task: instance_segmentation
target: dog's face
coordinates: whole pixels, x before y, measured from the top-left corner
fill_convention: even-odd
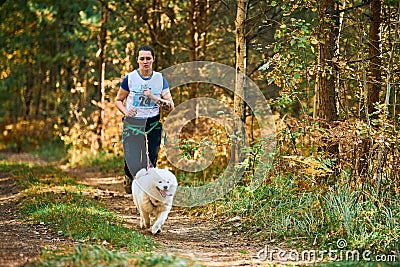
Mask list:
[[[177,187],[177,183],[175,175],[171,174],[173,173],[166,169],[154,169],[154,170],[156,174],[155,185],[158,192],[161,196],[163,198],[169,197],[173,197],[175,193]]]
[[[132,184],[133,186],[133,192],[135,191],[134,188],[135,186],[139,189],[144,192],[149,196],[156,199],[161,202],[172,203],[172,200],[178,185],[175,175],[173,173],[166,169],[151,168],[147,171],[144,169],[140,170],[136,175],[136,182]]]
[[[162,197],[164,198],[168,196],[173,196],[174,192],[171,190],[170,190],[173,185],[171,180],[164,178],[160,178],[155,181],[156,183],[156,188]]]

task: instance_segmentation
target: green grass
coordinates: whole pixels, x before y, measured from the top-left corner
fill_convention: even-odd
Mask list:
[[[99,152],[95,155],[89,151],[69,151],[73,154],[70,158],[69,162],[72,166],[91,167],[98,167],[102,172],[106,172],[117,173],[121,175],[123,174],[124,159],[122,155],[117,154],[104,151]]]
[[[67,150],[62,140],[58,139],[48,142],[42,143],[39,148],[33,151],[32,150],[32,154],[38,155],[39,157],[48,162],[57,162],[61,161],[66,160],[68,155]]]
[[[241,223],[232,227],[238,232],[245,232],[267,240],[274,240],[286,246],[313,249],[325,249],[333,245],[340,239],[345,239],[347,243],[346,249],[371,250],[374,254],[384,253],[388,255],[399,253],[400,235],[400,200],[393,192],[388,192],[379,197],[375,196],[372,189],[352,190],[347,186],[338,184],[332,187],[310,187],[303,191],[298,187],[300,177],[290,176],[277,176],[270,183],[260,186],[256,191],[251,191],[245,186],[238,186],[227,195],[224,200],[213,203],[214,213],[232,218],[237,216],[241,217]]]
[[[58,192],[39,192],[35,190],[25,192],[24,200],[20,206],[23,215],[27,216],[36,222],[43,222],[60,234],[82,242],[87,242],[95,244],[100,244],[105,241],[110,244],[113,248],[125,248],[131,251],[151,251],[156,244],[149,238],[127,228],[122,225],[123,221],[105,208],[98,202],[83,196],[81,193],[72,193],[70,189]]]
[[[122,251],[123,252],[115,251],[111,251],[103,247],[95,245],[82,246],[81,243],[72,250],[66,253],[63,251],[53,251],[52,253],[44,252],[42,255],[42,261],[36,265],[45,267],[60,266],[65,266],[76,267],[85,266],[89,267],[106,266],[112,267],[117,266],[128,266],[130,260],[133,256],[133,254]]]
[[[17,178],[19,188],[23,190],[39,186],[74,186],[80,189],[86,187],[77,183],[71,178],[67,176],[57,168],[53,166],[46,166],[32,165],[27,163],[11,164],[1,160],[0,165],[0,170],[2,170]]]
[[[146,253],[134,254],[130,252],[122,251],[110,251],[100,246],[94,245],[85,246],[79,245],[74,248],[74,250],[67,253],[61,251],[57,251],[50,253],[43,253],[42,258],[46,260],[37,265],[39,266],[48,267],[53,266],[60,266],[79,267],[83,266],[92,267],[104,266],[113,267],[127,266],[144,267],[184,267],[189,266],[198,267],[202,266],[189,259],[179,257],[172,255],[153,253]]]
[[[8,162],[4,160],[0,161],[0,169],[6,172],[11,175],[23,179],[21,178],[26,178],[30,175],[45,175],[43,176],[52,175],[61,175],[62,172],[57,170],[55,167],[51,166],[43,166],[31,164],[27,162],[15,163],[10,163]]]

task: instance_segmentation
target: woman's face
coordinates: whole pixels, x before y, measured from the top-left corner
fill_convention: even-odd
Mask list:
[[[151,53],[151,51],[139,51],[138,57],[137,58],[137,62],[139,66],[139,69],[146,71],[152,70],[152,65],[154,61],[154,59]]]

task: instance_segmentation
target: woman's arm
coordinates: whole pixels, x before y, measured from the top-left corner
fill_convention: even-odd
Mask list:
[[[161,103],[162,106],[165,110],[170,111],[174,109],[174,103],[172,97],[172,96],[169,89],[165,89],[167,90],[163,90],[162,92],[160,101],[164,103]]]
[[[135,108],[128,110],[127,109],[123,103],[129,94],[129,92],[125,90],[120,88],[114,102],[116,107],[126,116],[129,117],[135,117],[137,112]]]
[[[171,95],[169,89],[167,89],[163,90],[161,94],[161,98],[158,97],[151,93],[151,90],[147,89],[144,89],[142,94],[148,97],[159,104],[164,110],[171,111],[173,108],[174,110],[174,103]]]

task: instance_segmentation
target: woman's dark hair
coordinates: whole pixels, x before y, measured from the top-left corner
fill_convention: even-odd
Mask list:
[[[142,45],[137,51],[137,57],[139,56],[139,52],[142,51],[150,51],[153,57],[154,58],[155,58],[155,54],[153,49],[149,46],[145,45]]]

